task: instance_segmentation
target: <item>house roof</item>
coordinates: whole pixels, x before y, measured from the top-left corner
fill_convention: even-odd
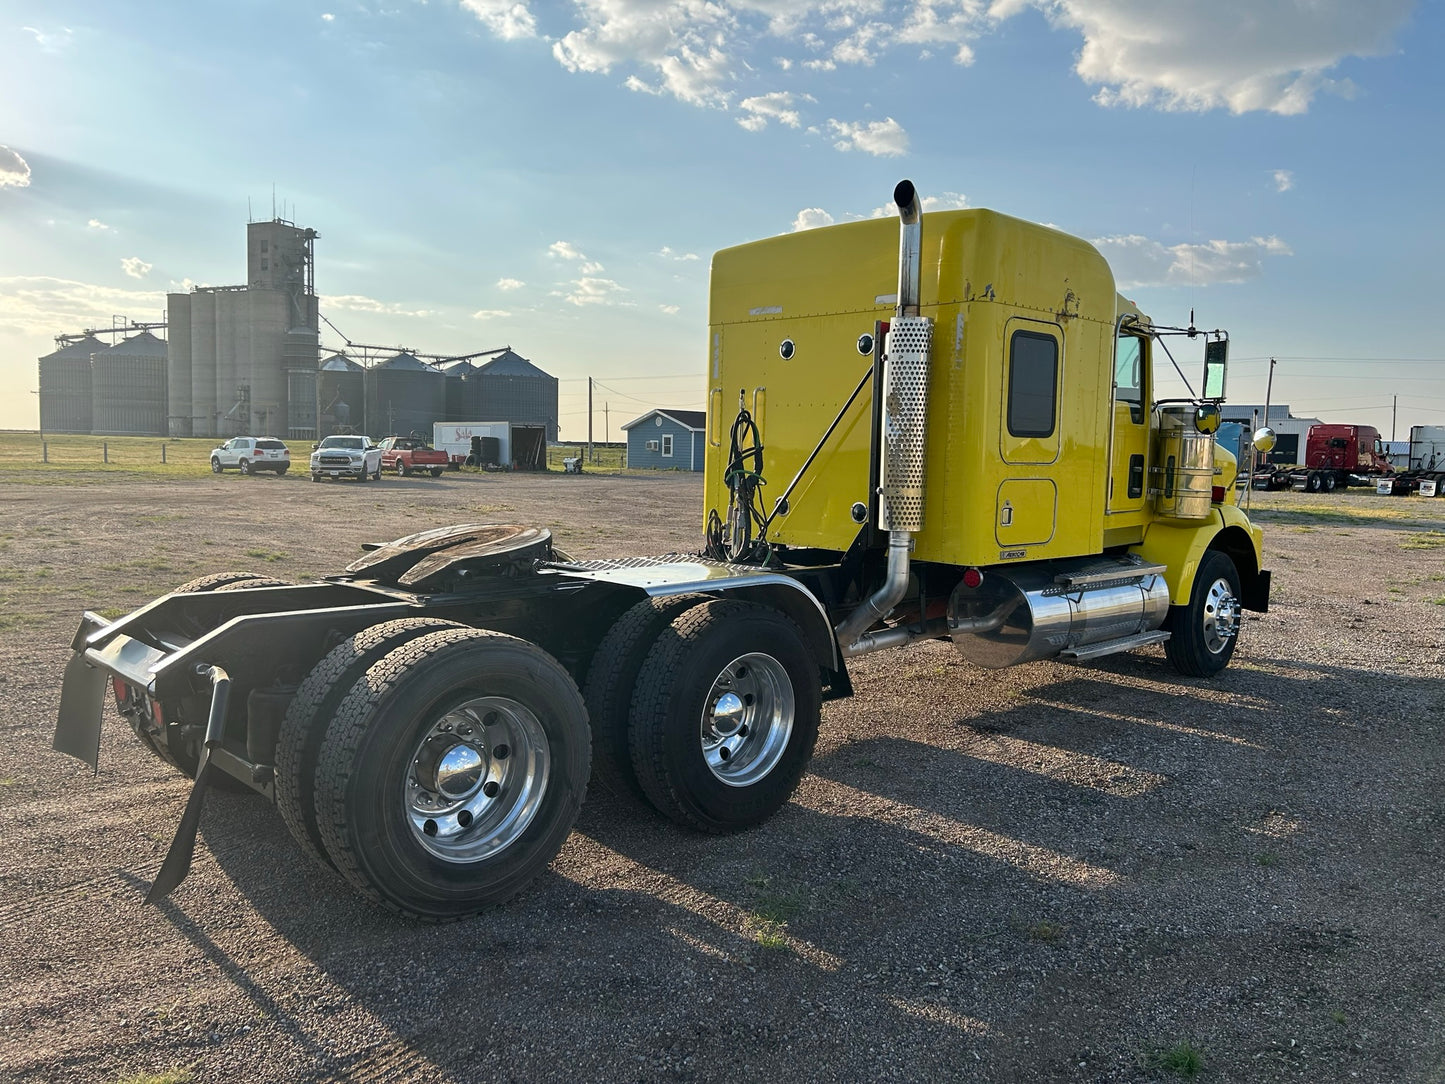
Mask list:
[[[519,376],[551,379],[555,379],[526,359],[509,348],[496,358],[478,367],[477,372],[483,376]]]
[[[661,415],[694,432],[702,432],[706,426],[706,413],[702,411],[666,409],[659,408],[651,411],[621,426],[622,431],[627,431],[647,421],[657,415]]]

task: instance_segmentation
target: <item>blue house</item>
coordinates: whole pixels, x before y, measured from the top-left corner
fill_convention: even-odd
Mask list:
[[[627,434],[627,465],[631,468],[700,471],[704,468],[706,440],[706,413],[701,411],[656,409],[621,426]]]

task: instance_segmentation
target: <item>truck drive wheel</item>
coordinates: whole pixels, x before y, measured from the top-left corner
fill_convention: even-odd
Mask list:
[[[634,690],[645,659],[662,631],[678,616],[707,599],[704,595],[686,595],[644,600],[631,607],[612,626],[595,653],[586,678],[585,696],[592,728],[592,776],[610,792],[645,799],[632,764],[628,741],[628,727]]]
[[[654,806],[673,821],[716,834],[734,831],[763,822],[785,804],[799,782],[815,744],[822,709],[818,666],[797,624],[772,607],[723,598],[706,602],[678,616],[661,634],[642,665],[633,700],[628,742],[638,783]]]
[[[431,618],[409,618],[384,623],[358,632],[333,648],[302,681],[281,722],[275,756],[275,802],[280,815],[303,852],[323,866],[333,867],[320,836],[315,809],[315,772],[326,729],[339,704],[370,666],[395,648],[430,632],[466,627],[454,622]]]
[[[1323,488],[1325,492],[1333,492],[1337,486],[1337,481],[1336,476],[1332,473],[1324,475],[1323,484]]]
[[[1239,575],[1233,561],[1221,551],[1207,551],[1197,570],[1189,603],[1184,606],[1171,606],[1167,626],[1172,636],[1165,644],[1166,655],[1177,671],[1188,676],[1211,677],[1225,668],[1235,650],[1241,618]]]
[[[426,634],[390,651],[368,669],[344,696],[323,738],[315,775],[317,823],[325,850],[345,879],[378,904],[411,917],[436,921],[458,919],[513,896],[552,861],[570,832],[585,793],[590,757],[586,709],[580,693],[562,665],[536,645],[504,634],[474,629],[452,629]]]
[[[1307,476],[1306,487],[1308,492],[1316,493],[1321,491],[1323,487],[1323,482],[1319,473],[1312,472]]]

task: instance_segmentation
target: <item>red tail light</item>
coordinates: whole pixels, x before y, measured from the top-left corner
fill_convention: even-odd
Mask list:
[[[112,687],[118,709],[124,710],[129,697],[129,688],[126,682],[118,676],[112,679]]]
[[[963,582],[965,586],[971,589],[976,588],[981,584],[983,577],[982,572],[976,568],[968,568],[963,575]]]
[[[1212,486],[1212,503],[1223,503],[1225,499],[1226,491],[1225,487],[1221,486]]]

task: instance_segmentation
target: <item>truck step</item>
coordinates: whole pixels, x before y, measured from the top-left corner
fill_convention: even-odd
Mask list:
[[[1155,574],[1163,574],[1166,570],[1163,565],[1147,564],[1137,557],[1130,556],[1121,558],[1106,558],[1055,576],[1053,581],[1063,587],[1083,587],[1116,581],[1133,579]]]
[[[1073,661],[1085,661],[1151,644],[1162,643],[1170,639],[1171,633],[1163,630],[1157,630],[1129,637],[1083,646],[1073,649],[1067,649],[1060,653],[1061,658]]]

